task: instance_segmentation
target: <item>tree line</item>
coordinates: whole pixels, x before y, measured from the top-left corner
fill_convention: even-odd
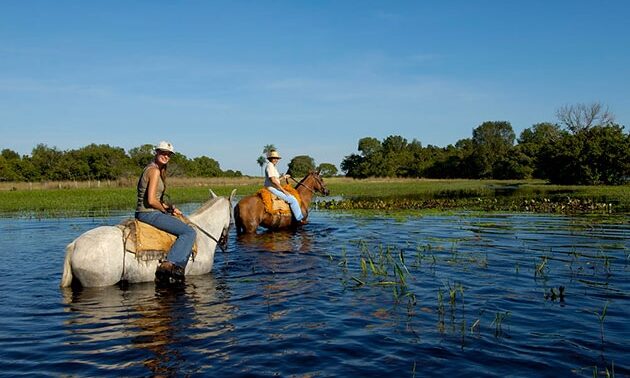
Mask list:
[[[0,181],[61,181],[114,180],[122,178],[137,177],[146,165],[151,162],[154,156],[154,145],[147,144],[130,149],[127,153],[123,148],[115,147],[104,144],[92,144],[75,150],[61,151],[54,147],[49,147],[44,144],[38,144],[32,151],[31,155],[20,156],[17,152],[4,148],[0,153]],[[180,153],[175,153],[169,162],[169,175],[183,177],[242,177],[242,172],[229,170],[223,171],[217,161],[206,156],[198,157],[191,159]]]
[[[616,185],[630,182],[630,135],[624,131],[624,127],[615,123],[613,114],[598,103],[563,106],[556,113],[559,123],[542,122],[523,130],[517,139],[511,124],[506,121],[486,121],[473,130],[472,137],[459,140],[453,145],[442,147],[430,145],[423,147],[420,141],[414,139],[410,142],[402,136],[392,134],[381,141],[372,137],[361,138],[358,143],[358,152],[344,157],[340,167],[346,176],[354,178],[382,177],[502,179],[517,179],[536,178],[559,184],[591,185],[596,184]],[[92,144],[76,150],[63,151],[39,143],[29,155],[21,156],[8,148],[0,151],[0,181],[23,181],[112,180],[138,176],[143,168],[154,158],[154,146],[147,144],[129,150],[102,144]],[[183,177],[241,177],[241,171],[222,171],[217,160],[204,156],[190,159],[180,153],[175,153],[169,163],[169,175]],[[299,179],[313,169],[320,170],[323,176],[337,176],[337,167],[329,162],[316,165],[314,159],[307,155],[292,157],[288,164],[289,174]],[[257,161],[262,173],[266,153],[276,148],[272,145],[266,145]]]
[[[599,103],[564,106],[556,111],[556,115],[560,123],[539,123],[522,131],[518,140],[510,123],[506,121],[489,121],[483,123],[473,130],[472,138],[461,139],[454,144],[443,147],[429,145],[425,147],[416,139],[409,142],[401,136],[395,135],[389,136],[381,141],[370,136],[358,140],[358,152],[344,158],[340,166],[347,176],[355,178],[382,177],[509,179],[539,178],[558,184],[591,185],[595,184],[618,185],[630,181],[630,135],[624,131],[624,127],[615,123],[613,115]]]

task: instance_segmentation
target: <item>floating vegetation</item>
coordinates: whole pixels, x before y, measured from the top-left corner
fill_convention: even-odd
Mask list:
[[[377,210],[381,211],[402,210],[436,210],[440,211],[455,210],[482,211],[496,211],[542,213],[574,214],[579,213],[590,213],[611,214],[617,211],[616,207],[610,202],[599,202],[593,199],[564,197],[556,198],[522,198],[500,197],[484,197],[470,198],[466,197],[456,198],[427,198],[423,199],[413,198],[386,198],[359,197],[346,199],[324,200],[318,202],[318,208],[330,210]]]

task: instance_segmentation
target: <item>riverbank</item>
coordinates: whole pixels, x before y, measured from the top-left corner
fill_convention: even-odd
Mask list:
[[[334,210],[425,210],[440,211],[465,210],[488,211],[516,211],[550,213],[592,212],[601,213],[621,213],[630,212],[630,186],[568,186],[550,185],[538,180],[438,180],[416,179],[372,179],[358,180],[340,177],[325,178],[326,185],[331,192],[331,198],[319,198],[319,208]],[[135,204],[135,180],[128,179],[115,181],[19,183],[0,183],[0,214],[4,216],[27,215],[38,216],[83,215],[107,215],[111,210],[133,211]],[[209,196],[209,188],[219,195],[228,195],[236,188],[238,197],[255,193],[260,187],[262,179],[258,177],[242,177],[238,178],[169,178],[167,191],[174,203],[204,202]]]

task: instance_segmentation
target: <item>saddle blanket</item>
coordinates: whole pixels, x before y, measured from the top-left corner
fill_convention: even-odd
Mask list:
[[[291,212],[289,204],[275,195],[266,188],[261,188],[257,193],[263,202],[266,212],[275,215],[291,216]],[[299,203],[302,203],[301,198],[298,192],[293,187],[287,184],[282,187],[286,190],[291,194],[296,197]]]
[[[137,259],[145,261],[164,259],[173,244],[177,238],[176,236],[161,230],[149,224],[140,221],[134,218],[123,221],[118,226],[123,232],[123,241],[126,251],[135,254]],[[192,250],[193,261],[196,256],[197,250],[197,246],[195,241]],[[185,223],[189,224],[185,217],[181,216],[176,216]]]

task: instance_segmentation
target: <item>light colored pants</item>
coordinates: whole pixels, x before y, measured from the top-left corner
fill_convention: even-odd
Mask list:
[[[275,195],[288,203],[294,216],[297,221],[301,221],[303,218],[303,216],[300,205],[296,198],[292,195],[288,195],[284,193],[273,187],[268,187],[266,188]]]
[[[165,214],[159,211],[151,211],[147,212],[135,212],[136,219],[149,224],[159,229],[178,236],[167,255],[167,260],[183,268],[185,268],[192,252],[192,248],[196,237],[196,233],[194,229],[170,214]]]

